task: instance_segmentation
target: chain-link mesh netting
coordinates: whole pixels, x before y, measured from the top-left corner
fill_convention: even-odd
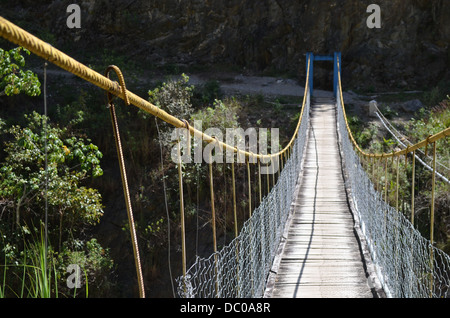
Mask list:
[[[230,243],[219,251],[213,254],[207,259],[198,257],[193,265],[187,270],[186,275],[177,278],[179,296],[189,298],[195,297],[202,298],[211,298],[215,297],[228,298],[234,298],[263,297],[269,272],[281,239],[290,211],[290,207],[299,173],[305,145],[308,127],[310,102],[308,92],[301,124],[289,158],[286,162],[275,185],[263,199],[258,207],[253,211],[252,215],[244,224],[238,236]]]
[[[338,120],[338,128],[346,172],[346,177],[363,235],[365,236],[378,277],[387,295],[391,297],[450,297],[450,256],[431,245],[430,241],[426,239],[413,227],[411,222],[401,213],[383,201],[380,193],[375,190],[373,185],[363,168],[349,138],[341,105],[340,96],[337,100]]]
[[[349,138],[339,95],[337,101],[338,128],[342,155],[346,173],[346,185],[350,189],[351,197],[361,229],[367,243],[378,278],[384,290],[389,297],[450,297],[450,256],[434,246],[417,231],[406,217],[384,201],[377,191],[364,170]],[[237,297],[242,298],[263,296],[269,271],[273,262],[288,217],[303,154],[306,138],[309,116],[309,96],[308,96],[298,138],[296,139],[290,159],[286,163],[276,184],[244,224],[239,235],[229,244],[206,259],[198,257],[195,262],[188,270],[185,276],[177,278],[179,297],[217,297],[228,298]]]

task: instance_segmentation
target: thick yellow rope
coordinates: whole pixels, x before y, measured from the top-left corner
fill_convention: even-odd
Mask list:
[[[101,88],[106,91],[123,99],[127,95],[130,103],[151,114],[178,128],[183,128],[186,126],[183,121],[173,116],[142,98],[127,90],[125,95],[122,91],[118,83],[110,80],[104,76],[93,70],[24,30],[4,18],[0,16],[0,36],[11,42],[24,47],[33,53],[69,72]],[[301,114],[295,131],[287,146],[279,152],[272,154],[259,154],[245,151],[228,144],[218,141],[219,146],[226,150],[237,152],[239,151],[247,157],[251,157],[253,160],[260,159],[267,163],[271,158],[283,155],[293,143],[297,135],[303,115],[303,111],[306,100],[309,80],[309,71],[306,82]],[[192,126],[188,127],[191,134],[200,138],[207,142],[216,142],[215,138],[197,130]]]
[[[341,76],[339,64],[339,59],[338,62],[338,79],[340,99],[347,131],[355,149],[356,149],[363,158],[386,158],[385,173],[385,201],[388,202],[387,187],[388,178],[387,177],[387,158],[391,157],[393,162],[396,157],[396,190],[395,197],[396,209],[398,212],[399,206],[399,166],[400,156],[405,155],[405,167],[406,165],[406,158],[409,153],[412,153],[413,157],[413,165],[411,195],[411,221],[414,222],[414,184],[415,172],[414,167],[415,161],[415,154],[416,150],[422,147],[425,147],[425,156],[427,153],[428,145],[432,143],[433,149],[433,166],[431,188],[430,227],[430,241],[432,246],[434,242],[434,225],[435,203],[435,187],[436,165],[436,143],[437,141],[450,135],[450,126],[434,135],[430,135],[425,139],[413,145],[409,146],[404,149],[390,153],[366,153],[358,145],[353,136],[348,123],[342,93]],[[433,249],[430,249],[430,264],[433,268]],[[430,285],[430,294],[432,290],[433,283],[431,280]]]
[[[133,215],[131,202],[124,159],[119,129],[114,105],[112,101],[112,96],[107,92],[108,104],[110,111],[111,117],[119,163],[122,181],[125,200],[129,224],[130,226],[130,232],[133,248],[134,257],[137,275],[140,297],[145,299],[145,291],[138,245],[134,219]],[[109,66],[105,72],[105,76],[109,78],[109,73],[112,69],[118,76],[121,88],[124,93],[124,99],[127,105],[129,104],[128,97],[127,97],[125,84],[123,76],[120,70],[115,66]]]
[[[354,138],[349,126],[347,119],[343,97],[342,90],[341,79],[340,64],[339,66],[340,61],[338,59],[338,82],[339,86],[340,98],[347,130],[350,138],[353,144],[355,149],[357,149],[359,153],[365,157],[385,158],[390,157],[394,157],[402,155],[406,155],[422,147],[426,147],[430,144],[435,142],[445,137],[450,136],[450,127],[449,127],[434,135],[429,136],[428,138],[421,141],[413,145],[401,150],[395,152],[389,153],[368,153],[363,151],[359,146]]]
[[[35,54],[95,85],[123,99],[125,98],[118,83],[110,80],[43,41],[10,22],[4,18],[0,16],[0,36],[16,44],[26,48]],[[142,98],[129,91],[126,92],[130,103],[176,127],[181,128],[186,126],[183,121],[171,115]],[[450,135],[450,127],[408,148],[393,153],[375,154],[370,154],[363,151],[357,144],[349,128],[347,120],[346,121],[347,129],[352,142],[357,150],[365,157],[386,157],[404,155],[436,141]],[[305,92],[302,105],[302,111],[295,131],[287,146],[277,153],[265,155],[261,154],[257,154],[240,150],[245,156],[266,161],[272,157],[279,156],[285,153],[289,148],[297,136],[301,121],[307,93],[309,80],[309,66],[305,86]],[[215,142],[214,138],[201,132],[190,126],[189,130],[191,134],[202,138],[208,142]],[[341,101],[345,116],[345,110],[342,92],[341,77],[340,71],[338,73],[338,79]],[[224,148],[237,152],[238,149],[225,143],[219,141],[219,145]],[[340,61],[338,59],[338,69],[340,69],[339,65]]]

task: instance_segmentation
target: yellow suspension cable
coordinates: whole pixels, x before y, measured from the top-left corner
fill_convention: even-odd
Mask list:
[[[415,207],[415,201],[414,203],[415,197],[415,155],[416,151],[414,150],[412,154],[412,173],[411,192],[411,222],[414,227]]]
[[[269,159],[281,157],[287,159],[287,155],[297,136],[303,117],[309,85],[309,66],[308,68],[303,100],[300,114],[295,131],[287,145],[281,150],[276,153],[270,154],[257,154],[245,151],[217,140],[191,126],[187,125],[181,120],[171,115],[144,99],[127,90],[124,85],[120,85],[116,82],[111,80],[106,76],[100,74],[36,37],[10,22],[2,17],[0,17],[0,35],[11,42],[21,46],[40,57],[73,74],[99,87],[108,93],[116,96],[126,101],[127,105],[132,104],[146,112],[155,116],[177,128],[182,128],[186,126],[191,135],[201,138],[208,143],[217,142],[220,147],[227,151],[232,151],[235,153],[243,153],[247,160],[247,164],[249,187],[249,217],[252,213],[251,208],[251,186],[250,170],[249,161],[251,156],[254,159],[267,161]],[[140,262],[136,262],[138,270],[138,279],[140,287],[140,295],[144,296],[143,282],[140,267]],[[210,163],[210,179],[213,216],[213,223],[215,223],[214,206],[214,197],[212,179],[212,166]],[[139,261],[139,255],[136,248],[137,244],[134,239],[135,258]],[[129,196],[126,196],[127,204],[127,208],[131,206]],[[217,250],[214,232],[214,250]],[[130,221],[132,225],[131,228],[134,229],[134,222]],[[180,190],[182,185],[182,180],[180,177]],[[215,224],[213,224],[213,230],[215,233]],[[132,209],[128,209],[130,215]],[[181,211],[185,208],[180,206]],[[124,174],[122,178],[127,178]],[[308,67],[310,62],[308,58]]]
[[[235,177],[235,170],[234,165],[234,161],[233,159],[231,163],[232,177],[232,189],[233,205],[234,223],[235,237],[239,236],[238,235],[238,226],[237,213],[236,196]]]
[[[430,239],[432,246],[434,242],[434,226],[435,198],[435,182],[436,162],[436,142],[434,142],[433,145],[433,169],[432,180],[431,201],[430,222]]]
[[[347,119],[343,97],[340,71],[338,71],[338,82],[340,99],[347,131],[355,149],[365,158],[374,157],[386,157],[386,159],[391,156],[392,160],[397,157],[397,172],[396,193],[395,197],[396,201],[396,208],[398,212],[398,194],[399,172],[399,157],[403,155],[407,156],[408,152],[413,154],[413,178],[415,177],[414,165],[415,161],[415,153],[417,149],[425,147],[425,156],[427,156],[428,150],[428,146],[431,142],[433,145],[433,162],[431,198],[430,219],[430,241],[431,245],[430,250],[430,262],[431,270],[433,270],[433,256],[434,230],[435,188],[436,166],[436,142],[441,139],[450,136],[450,127],[447,128],[433,135],[430,135],[425,139],[413,145],[410,145],[404,149],[387,153],[370,154],[363,151],[356,142],[350,129]],[[414,179],[413,179],[411,191],[412,195],[411,208],[411,221],[414,222]],[[386,160],[385,185],[386,186],[385,193],[385,200],[387,203],[387,162]],[[430,294],[431,296],[433,282],[431,274],[430,289]],[[339,59],[337,60],[338,70],[340,70]],[[405,168],[406,166],[406,158],[405,160]]]
[[[251,209],[252,204],[251,195],[251,182],[250,169],[249,158],[247,158],[246,163],[247,167],[248,183],[248,198],[249,204],[248,202],[249,208],[249,217],[251,217],[252,213],[252,207]]]
[[[211,206],[212,218],[212,222],[213,238],[213,242],[214,252],[217,252],[217,248],[216,231],[216,226],[215,211],[214,196],[213,177],[212,164],[211,162],[207,165],[209,165],[209,169],[210,189]]]
[[[427,145],[450,135],[450,127],[447,128],[433,135],[427,136],[429,137],[413,145],[408,148],[400,150],[390,153],[372,153],[372,154],[364,152],[359,146],[354,138],[354,137],[349,126],[346,114],[344,101],[343,98],[341,78],[340,65],[339,57],[338,59],[337,57],[338,76],[339,94],[345,122],[347,131],[350,138],[355,148],[359,153],[365,157],[393,157],[406,154],[414,151],[425,146],[427,151]]]
[[[180,128],[186,127],[183,121],[159,108],[146,100],[129,91],[123,92],[117,82],[112,81],[57,49],[0,16],[0,36],[10,41],[27,49],[31,52],[73,74],[87,81],[120,98],[124,99],[126,95],[130,103],[170,124],[175,127]],[[298,133],[302,119],[309,85],[309,66],[307,75],[301,113],[295,131],[286,147],[274,154],[257,154],[242,150],[238,150],[247,157],[251,157],[266,160],[284,153],[293,143]],[[192,135],[201,138],[205,141],[210,143],[215,141],[214,138],[190,126],[189,131]],[[219,146],[225,150],[237,152],[238,148],[220,141],[218,141]],[[308,66],[310,62],[308,59]]]
[[[180,141],[177,145],[177,149],[178,163],[177,161],[178,168],[179,188],[180,210],[181,234],[181,239],[182,247],[181,245],[182,253],[182,269],[184,281],[184,291],[186,292],[186,253],[185,230],[185,220],[184,207],[183,184],[182,169],[181,150]],[[179,129],[177,132],[177,138],[179,142],[180,140]]]
[[[388,202],[388,162],[389,158],[387,157],[385,157],[385,188],[384,190],[385,194],[384,198],[385,202]]]
[[[258,158],[258,183],[259,187],[258,185],[259,191],[259,204],[261,204],[262,200],[262,189],[261,174],[261,170],[260,161]]]
[[[132,243],[136,269],[139,289],[140,298],[145,298],[145,292],[138,246],[136,233],[132,209],[125,166],[119,130],[114,104],[112,102],[112,96],[107,92],[108,104],[110,111],[116,146],[120,168],[124,194],[126,205]],[[109,66],[105,72],[105,76],[108,77],[111,70],[115,71],[119,79],[120,85],[123,92],[123,98],[128,106],[129,102],[123,76],[119,68],[115,66]]]
[[[396,187],[395,191],[396,209],[398,212],[399,208],[399,170],[400,170],[399,166],[400,156],[397,156],[396,159]]]

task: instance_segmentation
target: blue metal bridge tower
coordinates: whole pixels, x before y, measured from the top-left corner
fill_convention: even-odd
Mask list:
[[[307,53],[306,54],[306,68],[308,68],[308,62],[309,58],[311,58],[310,69],[310,80],[309,78],[310,92],[311,96],[313,96],[313,77],[314,61],[333,61],[334,63],[334,67],[333,88],[334,96],[336,97],[337,96],[338,74],[338,64],[337,62],[339,58],[339,64],[342,65],[341,52],[334,52],[334,55],[314,55],[314,53],[309,52]]]

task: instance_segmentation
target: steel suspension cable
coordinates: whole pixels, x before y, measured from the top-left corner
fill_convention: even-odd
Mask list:
[[[103,89],[108,93],[116,96],[126,101],[126,104],[132,104],[145,111],[161,119],[177,128],[185,128],[185,124],[182,120],[175,117],[129,91],[122,85],[94,71],[67,55],[1,17],[0,18],[0,35],[10,41],[26,48],[33,53],[85,80]],[[249,163],[249,159],[266,162],[271,159],[280,160],[283,170],[287,169],[291,172],[281,173],[278,168],[279,175],[278,190],[287,189],[291,192],[298,170],[298,162],[294,164],[291,157],[294,145],[298,145],[299,129],[303,128],[302,137],[306,126],[303,118],[309,116],[305,111],[306,102],[309,97],[309,66],[308,68],[304,96],[299,118],[294,132],[287,145],[276,153],[268,154],[252,153],[217,140],[191,126],[188,129],[190,134],[201,138],[208,143],[217,142],[221,148],[237,153],[242,153],[245,157],[247,162],[249,187],[249,217],[252,216],[251,201],[251,189],[250,182],[251,177]],[[261,246],[251,246],[251,253],[262,251],[260,256],[255,255],[252,259],[251,264],[265,260],[265,251],[264,242],[260,239]],[[284,206],[283,210],[287,209],[292,193],[285,193],[278,192],[276,196],[281,200],[276,201]],[[144,292],[140,262],[136,261],[140,291],[140,295],[145,296]],[[122,159],[121,170],[124,187],[124,192],[128,192],[123,156],[118,156]],[[215,264],[216,292],[218,296],[218,254],[214,253]],[[259,220],[251,217],[250,229],[252,234],[248,237],[254,240],[253,233],[261,238],[261,234],[253,228],[253,223]],[[262,287],[260,276],[258,282],[251,279],[252,294]],[[135,233],[132,236],[135,259],[140,260]],[[261,205],[254,210],[259,219],[266,208]],[[129,218],[132,213],[129,192],[126,198]],[[134,221],[130,218],[130,227],[134,229]],[[118,137],[118,125],[113,125]],[[116,138],[116,142],[120,142],[120,138]],[[260,273],[252,273],[252,277],[256,275]],[[111,113],[115,109],[111,107]],[[260,183],[259,190],[262,191]]]
[[[173,282],[172,268],[171,263],[171,235],[170,216],[168,206],[167,193],[165,175],[164,171],[163,158],[163,148],[162,144],[161,135],[158,123],[158,118],[155,117],[155,125],[157,129],[159,145],[160,147],[160,154],[161,168],[163,188],[165,208],[167,221],[167,228],[168,250],[167,255],[168,267],[173,297],[176,298],[175,290]]]
[[[377,110],[376,114],[387,131],[395,138],[397,142],[401,145],[407,150],[411,147],[410,145],[406,145],[392,132],[387,123],[391,126],[389,122],[386,120],[385,122],[385,117],[378,111]],[[427,169],[430,171],[433,171],[433,168],[431,167],[419,157],[418,157],[416,153],[415,156],[420,163]],[[445,182],[450,185],[450,180],[436,170],[434,173]],[[448,168],[447,167],[441,164],[444,168]],[[412,151],[415,153],[416,150]],[[416,149],[419,150],[420,152],[420,149]],[[439,164],[438,161],[437,164]]]
[[[127,90],[123,92],[120,86],[117,82],[111,80],[88,67],[33,35],[0,16],[0,36],[16,44],[24,47],[34,54],[81,78],[124,100],[126,94],[129,103],[163,120],[176,128],[184,128],[185,124],[182,120],[168,113],[144,99]],[[295,130],[289,142],[283,149],[276,153],[270,154],[265,154],[255,153],[241,149],[240,151],[246,158],[251,157],[254,159],[262,159],[266,161],[273,157],[276,157],[286,152],[293,144],[299,129],[303,112],[302,111]],[[189,129],[190,134],[198,137],[209,143],[216,142],[214,138],[196,129],[191,125]],[[238,148],[221,141],[217,141],[219,146],[224,149],[236,153]],[[308,87],[309,76],[307,76],[305,87],[305,92],[302,107],[303,110],[306,102],[306,94]]]
[[[111,118],[114,134],[122,181],[124,195],[125,199],[128,218],[135,262],[136,269],[139,289],[140,298],[145,298],[145,292],[138,245],[130,197],[127,176],[120,135],[117,119],[115,111],[115,107],[112,101],[112,96],[107,92],[108,106],[110,110]],[[123,98],[126,104],[129,104],[127,93],[123,76],[120,70],[115,66],[109,66],[104,73],[107,78],[111,70],[117,74],[123,94]]]
[[[176,129],[178,142],[177,145],[177,156],[178,158],[177,165],[179,185],[180,215],[181,228],[182,254],[182,268],[183,276],[186,276],[186,256],[185,223],[184,203],[183,188],[183,183],[182,164],[181,155],[180,136],[179,131],[180,130]],[[184,286],[185,290],[186,292],[186,286]]]
[[[351,130],[347,119],[343,97],[342,89],[341,76],[341,71],[339,58],[337,58],[338,72],[338,80],[339,96],[342,107],[346,128],[349,135],[350,139],[353,144],[355,149],[364,157],[379,157],[384,156],[389,157],[393,157],[401,155],[405,155],[406,153],[411,152],[420,148],[425,147],[430,143],[434,142],[445,137],[450,136],[450,127],[447,128],[411,146],[407,149],[403,149],[390,153],[368,153],[362,150],[356,141]]]

